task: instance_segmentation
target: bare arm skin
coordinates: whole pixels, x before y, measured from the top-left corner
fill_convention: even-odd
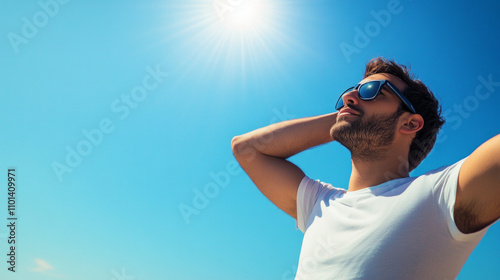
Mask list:
[[[336,121],[337,112],[318,116],[286,121],[270,125],[233,138],[231,143],[234,156],[245,171],[261,192],[279,208],[296,219],[297,215],[296,206],[296,197],[299,184],[305,175],[301,169],[286,159],[309,148],[326,143],[331,142],[330,129]]]
[[[471,233],[482,229],[500,218],[500,135],[497,135],[483,144],[470,155],[462,165],[459,175],[457,190],[457,197],[454,209],[455,222],[462,233]]]

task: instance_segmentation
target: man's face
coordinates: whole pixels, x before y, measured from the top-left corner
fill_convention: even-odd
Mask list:
[[[344,107],[339,110],[336,123],[332,127],[330,133],[333,138],[351,151],[353,157],[357,157],[367,159],[375,159],[379,157],[387,146],[393,142],[399,117],[403,113],[401,100],[390,90],[385,85],[381,92],[374,100],[368,101],[364,101],[359,98],[356,90],[346,93],[343,97]],[[375,74],[364,79],[359,83],[364,83],[373,80],[379,80],[383,79],[388,80],[396,86],[400,91],[404,90],[406,86],[404,82],[398,78],[390,74]]]

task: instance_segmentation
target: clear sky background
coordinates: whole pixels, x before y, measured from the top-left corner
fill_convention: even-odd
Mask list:
[[[295,221],[269,202],[235,163],[230,147],[231,137],[277,121],[331,112],[340,92],[361,80],[365,63],[372,57],[383,56],[408,65],[436,94],[448,119],[432,152],[411,175],[415,176],[462,159],[487,140],[499,133],[500,70],[500,3],[496,1],[375,1],[279,0],[257,1],[241,0],[88,1],[68,0],[13,1],[5,0],[0,11],[0,173],[0,246],[0,279],[146,280],[158,279],[293,279],[303,236],[295,227]],[[291,159],[309,175],[345,189],[351,166],[348,152],[336,142],[304,152]],[[492,227],[464,266],[458,279],[500,279],[500,227],[498,223]],[[17,181],[16,273],[7,272],[7,168],[15,168]],[[260,9],[252,14],[252,7]]]

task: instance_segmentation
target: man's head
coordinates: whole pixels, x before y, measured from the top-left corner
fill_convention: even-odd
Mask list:
[[[436,140],[438,131],[444,123],[444,119],[440,116],[441,110],[438,102],[431,91],[419,80],[414,77],[405,66],[396,63],[382,58],[374,58],[367,64],[364,77],[357,88],[350,90],[343,95],[340,103],[342,107],[339,112],[336,123],[331,130],[332,137],[348,148],[354,157],[369,159],[375,159],[389,148],[397,132],[410,137],[408,159],[410,172],[425,158],[432,148]],[[375,93],[365,89],[369,87],[382,85],[382,82],[373,82],[368,84],[363,88],[358,87],[361,85],[374,80],[386,80],[390,83],[382,86],[380,94],[370,101],[362,100],[366,97],[359,94],[365,92]],[[412,105],[416,113],[412,113]]]

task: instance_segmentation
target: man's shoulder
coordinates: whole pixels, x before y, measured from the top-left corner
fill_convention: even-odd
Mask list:
[[[410,183],[410,187],[414,189],[418,189],[424,192],[429,192],[436,194],[440,193],[446,189],[451,192],[455,192],[457,184],[459,172],[462,165],[465,160],[466,159],[462,159],[450,165],[446,165],[429,171],[421,175],[417,176],[411,177]]]
[[[346,190],[341,188],[335,187],[331,184],[320,180],[318,179],[311,179],[310,177],[306,176],[302,179],[302,180],[299,186],[299,190],[302,189],[305,191],[309,191],[314,190],[318,192],[322,191],[325,192],[341,192],[345,194]]]
[[[442,176],[446,174],[449,174],[453,172],[458,172],[463,163],[466,159],[467,158],[464,158],[454,163],[449,165],[445,165],[435,169],[429,171],[421,175],[417,176],[417,178],[424,177],[431,177]]]

